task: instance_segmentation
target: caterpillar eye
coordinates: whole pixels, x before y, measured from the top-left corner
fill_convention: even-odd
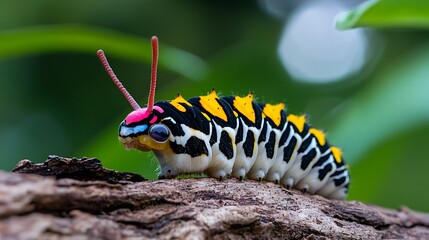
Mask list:
[[[167,141],[169,136],[169,129],[163,124],[154,124],[156,125],[152,125],[149,130],[149,136],[155,140],[156,141],[162,143]]]

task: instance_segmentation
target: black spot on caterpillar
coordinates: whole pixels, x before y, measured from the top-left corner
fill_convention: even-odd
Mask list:
[[[121,123],[119,129],[119,139],[128,150],[133,148],[143,151],[153,151],[159,160],[160,164],[159,178],[172,178],[180,174],[197,173],[205,173],[209,176],[221,179],[231,176],[240,179],[246,178],[271,181],[289,187],[293,187],[312,194],[318,194],[329,198],[342,199],[346,197],[350,179],[339,148],[330,145],[325,138],[325,134],[306,123],[306,117],[290,114],[285,111],[283,102],[279,104],[259,103],[253,101],[253,92],[244,97],[236,96],[218,97],[214,89],[208,95],[196,97],[186,100],[179,94],[174,100],[154,102],[158,53],[158,40],[153,36],[152,40],[153,56],[151,85],[147,107],[141,108],[119,81],[110,67],[101,49],[97,53],[107,72],[134,109]]]

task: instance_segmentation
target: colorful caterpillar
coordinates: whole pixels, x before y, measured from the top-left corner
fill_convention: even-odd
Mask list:
[[[344,199],[348,193],[349,175],[342,159],[342,151],[328,143],[323,132],[312,127],[306,123],[306,117],[289,114],[284,110],[284,104],[257,103],[253,101],[253,92],[244,97],[230,96],[219,98],[214,89],[206,96],[194,97],[186,100],[179,94],[174,100],[154,102],[158,56],[158,39],[154,36],[152,40],[152,65],[151,84],[147,107],[141,108],[123,86],[110,67],[102,50],[96,52],[104,67],[115,84],[121,91],[134,109],[119,126],[119,139],[127,149],[137,149],[143,151],[153,151],[159,160],[160,166],[159,178],[173,178],[178,175],[192,173],[204,173],[211,177],[222,179],[231,176],[241,180],[246,177],[251,179],[273,181],[289,188],[293,187],[312,194],[316,194],[335,199]]]

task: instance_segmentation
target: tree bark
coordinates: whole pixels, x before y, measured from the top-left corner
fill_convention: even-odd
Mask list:
[[[19,162],[14,173],[0,172],[0,239],[206,239],[393,239],[429,239],[429,216],[406,209],[391,210],[354,201],[329,200],[319,196],[308,195],[294,190],[288,190],[272,183],[247,180],[241,182],[235,179],[219,180],[208,178],[148,181],[136,174],[124,173],[104,169],[98,160],[93,158],[71,159],[52,156],[45,162],[37,165],[27,160]]]

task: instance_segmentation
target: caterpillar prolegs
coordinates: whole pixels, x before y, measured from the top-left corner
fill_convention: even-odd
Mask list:
[[[350,178],[339,148],[330,145],[325,138],[325,134],[306,123],[306,117],[289,114],[285,111],[283,103],[273,104],[255,102],[253,92],[243,97],[235,96],[218,97],[214,89],[208,95],[195,97],[185,100],[180,94],[171,101],[154,102],[158,53],[158,38],[152,37],[152,72],[151,85],[147,107],[141,108],[119,81],[110,67],[102,50],[96,52],[106,70],[113,81],[121,91],[134,109],[119,125],[119,139],[127,149],[137,149],[143,151],[153,151],[159,160],[160,166],[159,178],[172,178],[180,174],[197,173],[204,173],[211,177],[222,179],[230,176],[240,179],[248,178],[260,181],[265,180],[275,182],[290,188],[292,187],[307,192],[335,199],[342,199],[346,197]]]

